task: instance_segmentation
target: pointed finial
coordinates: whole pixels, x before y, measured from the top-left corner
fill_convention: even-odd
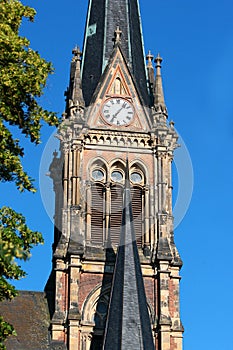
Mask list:
[[[169,124],[172,130],[173,128],[174,130],[174,126],[175,124],[173,120],[171,120]]]
[[[154,56],[152,54],[150,50],[149,51],[146,57],[147,61],[148,61],[147,66],[148,77],[150,93],[152,97],[153,94],[153,88],[155,80],[154,77],[154,73],[153,60]]]
[[[75,47],[72,51],[73,56],[74,54],[72,61],[81,61],[82,53],[79,47],[80,46],[75,46]]]
[[[119,27],[118,25],[114,33],[114,44],[117,45],[115,44],[120,44],[121,42],[121,38],[122,32]]]
[[[165,106],[164,96],[162,83],[161,68],[162,57],[158,54],[156,58],[155,57],[156,69],[155,85],[154,92],[154,104],[156,105]]]
[[[82,53],[79,47],[80,46],[75,46],[75,47],[72,51],[73,57],[71,62],[70,79],[70,85],[68,90],[66,94],[67,98],[67,107],[69,111],[70,116],[76,113],[78,106],[78,110],[80,107],[84,108],[84,101],[82,92],[81,75],[81,61]]]
[[[153,68],[153,64],[152,64],[154,56],[152,55],[150,50],[149,49],[147,56],[146,57],[147,62],[148,60],[147,68]]]
[[[161,70],[161,65],[162,59],[160,55],[158,54],[156,58],[155,57],[156,71],[154,90],[153,94],[154,96],[154,108],[157,116],[156,120],[156,124],[158,122],[164,124],[166,124],[166,120],[168,116],[167,109],[165,103],[163,88]]]
[[[156,65],[156,75],[161,75],[161,64],[163,60],[160,55],[159,52],[158,54],[154,61],[155,61]]]

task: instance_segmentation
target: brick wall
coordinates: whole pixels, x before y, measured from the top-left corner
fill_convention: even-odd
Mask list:
[[[81,311],[84,302],[86,298],[89,294],[96,286],[102,282],[103,278],[103,274],[87,273],[81,273],[80,281],[79,294],[79,299],[78,297],[79,303],[79,307]]]

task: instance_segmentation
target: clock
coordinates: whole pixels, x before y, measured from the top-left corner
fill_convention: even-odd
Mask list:
[[[132,120],[134,116],[134,109],[132,105],[129,101],[122,98],[109,98],[104,104],[102,110],[102,114],[105,120],[109,123],[113,125],[120,126],[124,126],[129,124]]]

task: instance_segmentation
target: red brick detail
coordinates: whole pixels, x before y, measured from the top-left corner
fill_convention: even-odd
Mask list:
[[[102,274],[86,273],[82,273],[80,277],[79,296],[78,301],[79,299],[79,307],[81,311],[81,309],[83,304],[86,298],[89,294],[97,285],[101,283],[103,279],[103,275]]]
[[[63,272],[59,280],[57,280],[57,284],[56,299],[56,303],[57,303],[56,307],[58,311],[66,311],[68,306],[67,299],[68,301],[68,294],[67,283],[68,275],[64,272]]]
[[[155,342],[155,349],[159,349],[159,344],[158,337],[156,337]]]
[[[175,338],[171,337],[170,340],[170,350],[177,350],[177,345],[175,341]]]
[[[89,171],[89,167],[88,166],[89,162],[93,160],[93,161],[99,156],[98,149],[96,150],[84,150],[84,154],[82,163],[83,171],[83,179],[87,179],[90,177],[87,175],[87,171]],[[148,182],[151,184],[155,183],[154,182],[154,177],[153,160],[153,156],[148,154],[146,154],[140,153],[142,154],[137,154],[137,159],[141,160],[146,166],[148,170],[149,177]],[[117,151],[110,152],[109,150],[105,151],[102,151],[102,153],[101,157],[105,159],[108,163],[109,162],[116,158]],[[128,154],[129,160],[129,162],[135,160],[135,155],[134,153],[130,153]]]
[[[78,341],[77,342],[78,346],[78,350],[81,350],[81,345],[82,347],[81,340],[81,333],[79,330],[78,335]]]
[[[155,311],[155,285],[154,278],[150,277],[144,277],[144,283],[146,295],[148,300],[152,306]]]
[[[67,337],[64,330],[63,330],[58,334],[60,335],[56,337],[56,341],[63,342],[65,342],[66,344],[67,338]]]
[[[174,283],[172,279],[169,282],[169,306],[171,318],[175,316],[175,312],[177,312],[178,304],[177,296],[178,292]]]

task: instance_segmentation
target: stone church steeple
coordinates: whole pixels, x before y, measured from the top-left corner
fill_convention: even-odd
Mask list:
[[[148,102],[148,92],[146,78],[145,60],[144,53],[140,14],[138,0],[90,0],[89,5],[85,34],[83,54],[82,79],[83,92],[86,105],[89,105],[94,92],[107,65],[112,54],[114,39],[114,32],[118,26],[121,31],[121,45],[124,56],[128,66],[134,77],[140,93],[146,105]]]
[[[55,153],[50,169],[50,175],[54,182],[55,200],[55,223],[53,253],[53,268],[45,290],[50,301],[51,325],[51,335],[54,345],[65,347],[69,350],[109,350],[131,349],[182,350],[182,337],[183,329],[180,318],[179,301],[179,273],[182,263],[174,241],[172,203],[172,162],[178,139],[173,122],[169,123],[162,84],[161,57],[157,56],[154,65],[152,53],[147,54],[148,63],[146,68],[142,35],[139,2],[135,0],[90,0],[88,10],[83,50],[76,47],[73,51],[69,86],[66,92],[66,109],[57,135],[60,140],[60,154]],[[124,313],[128,310],[133,313],[134,325],[140,333],[130,346],[121,347],[112,342],[114,323],[115,327],[116,344],[120,344],[118,337],[128,332],[131,326]],[[125,241],[130,235],[135,237],[129,248]],[[128,293],[127,285],[134,286],[132,294]],[[123,306],[117,309],[117,299]],[[114,271],[119,271],[122,275],[117,277]],[[122,300],[122,288],[126,289]],[[125,268],[131,263],[132,270]],[[126,202],[131,205],[125,209]]]

